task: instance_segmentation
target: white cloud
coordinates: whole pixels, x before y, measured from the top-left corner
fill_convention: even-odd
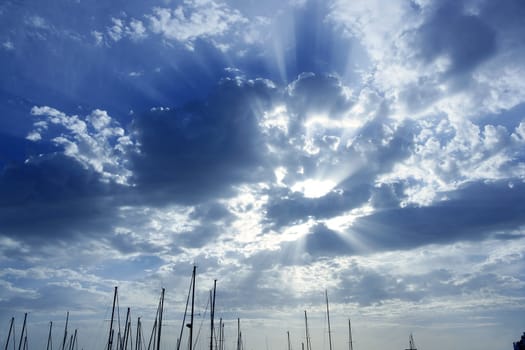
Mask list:
[[[122,19],[114,18],[110,19],[112,20],[113,25],[107,29],[107,33],[110,38],[115,42],[121,40],[124,34],[124,24]]]
[[[34,15],[26,19],[26,24],[31,26],[35,28],[42,29],[49,29],[49,25],[45,19],[37,15]]]
[[[8,51],[10,51],[14,50],[15,47],[12,41],[8,40],[7,40],[2,43],[2,48],[3,48]]]
[[[217,3],[212,0],[194,0],[192,1],[186,1],[183,5],[173,9],[157,7],[153,11],[152,15],[147,16],[150,22],[150,28],[153,32],[161,35],[168,40],[174,40],[182,42],[191,48],[195,40],[199,38],[204,38],[208,39],[222,36],[229,32],[234,25],[248,22],[239,11],[230,8],[226,5]]]
[[[109,37],[112,41],[117,42],[124,38],[128,38],[135,42],[140,41],[144,39],[148,36],[147,31],[142,21],[134,18],[128,20],[125,16],[121,18],[111,17],[112,25],[109,27],[107,27],[106,32]],[[103,39],[103,34],[97,31],[93,31],[92,34],[95,38],[98,46]]]
[[[48,129],[49,123],[63,128],[68,132],[52,138],[53,143],[64,147],[64,153],[68,156],[75,159],[85,166],[92,168],[106,179],[115,181],[121,184],[126,184],[131,173],[126,167],[126,151],[133,147],[134,143],[117,122],[112,119],[105,111],[96,109],[84,118],[74,115],[70,116],[49,106],[38,107],[36,106],[31,109],[31,115],[47,118],[34,124],[36,129],[30,132],[27,138],[36,141],[41,139],[41,134]]]
[[[99,46],[102,45],[104,38],[104,34],[102,32],[96,31],[92,31],[91,34],[95,40],[95,45]]]
[[[146,29],[142,21],[136,19],[132,19],[126,29],[127,34],[132,40],[137,41],[141,40],[147,37]]]

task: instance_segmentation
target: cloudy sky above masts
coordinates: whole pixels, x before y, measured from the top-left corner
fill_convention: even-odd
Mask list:
[[[524,331],[525,259],[525,78],[525,7],[520,0],[414,1],[208,1],[4,1],[0,6],[0,287],[1,330],[7,331],[10,318],[30,311],[33,322],[63,321],[66,309],[93,335],[111,302],[113,285],[120,285],[122,303],[137,310],[135,316],[154,312],[161,285],[166,287],[174,324],[183,305],[193,262],[198,265],[202,308],[214,278],[218,278],[217,312],[230,319],[246,318],[245,333],[252,334],[251,349],[286,345],[286,327],[295,327],[296,350],[300,346],[303,311],[311,309],[317,348],[323,347],[323,292],[328,288],[336,325],[335,340],[344,347],[346,319],[351,316],[361,346],[406,347],[411,330],[421,348],[463,347],[488,349],[508,346]],[[255,334],[267,326],[268,339]],[[84,348],[97,347],[84,338]]]

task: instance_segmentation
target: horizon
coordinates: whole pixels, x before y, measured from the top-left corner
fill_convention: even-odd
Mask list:
[[[355,349],[407,349],[411,333],[419,350],[511,348],[525,330],[525,59],[525,3],[520,0],[391,0],[270,0],[263,3],[241,0],[119,0],[111,2],[76,0],[5,0],[0,5],[0,313],[0,343],[5,343],[11,317],[15,317],[18,332],[27,311],[29,347],[46,346],[49,321],[53,322],[53,339],[57,345],[69,310],[71,329],[79,328],[79,346],[86,350],[99,350],[107,340],[113,287],[118,285],[121,315],[130,306],[132,317],[144,316],[144,331],[152,325],[161,288],[167,288],[162,347],[175,347],[193,264],[197,265],[197,304],[202,317],[213,281],[218,279],[216,316],[226,320],[226,341],[235,340],[235,321],[240,318],[246,350],[286,349],[289,330],[293,350],[299,350],[304,339],[304,310],[311,318],[312,350],[328,350],[324,293],[328,292],[334,349],[348,348],[348,318],[351,322]],[[199,344],[206,346],[204,325]]]

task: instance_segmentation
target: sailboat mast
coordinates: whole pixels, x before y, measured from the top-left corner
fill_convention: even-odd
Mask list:
[[[122,350],[126,349],[127,340],[128,328],[127,326],[129,321],[130,313],[130,309],[128,306],[127,310],[126,317],[124,334],[122,339],[120,342],[120,349]]]
[[[327,315],[328,327],[329,345],[329,349],[332,350],[332,343],[331,334],[330,319],[329,310],[328,297],[327,290],[325,290],[326,303]]]
[[[52,350],[52,321],[50,321],[50,323],[48,337],[47,345],[46,350]]]
[[[111,318],[110,323],[108,341],[108,346],[107,350],[112,350],[113,334],[114,334],[113,330],[113,326],[115,307],[117,295],[117,291],[118,287],[116,285],[114,288],[114,296],[113,301]]]
[[[308,323],[307,312],[305,309],[304,313],[305,317],[305,327],[306,345],[306,350],[311,350],[311,342],[310,337]]]
[[[238,327],[237,328],[237,350],[241,350],[241,339],[240,322],[240,318],[238,318],[237,323]]]
[[[5,346],[5,350],[8,350],[9,341],[11,336],[12,330],[13,332],[14,317],[12,317],[11,320],[10,324],[9,331]],[[16,341],[15,339],[14,341]],[[13,337],[14,339],[14,336]]]
[[[26,327],[27,313],[25,313],[24,318],[22,330],[20,336],[20,338],[18,350],[21,350],[23,342],[24,334]]]
[[[288,348],[288,350],[291,350],[290,333],[288,330],[287,332]]]
[[[214,329],[214,322],[215,306],[216,286],[217,280],[215,279],[214,281],[213,294],[210,293],[211,301],[211,309],[210,313],[211,321],[210,346],[210,350],[213,350]]]
[[[141,350],[141,341],[142,343],[141,335],[142,337],[141,330],[141,324],[140,317],[138,317],[137,322],[136,337],[135,350]]]
[[[158,331],[157,346],[157,350],[160,350],[161,331],[162,327],[163,307],[164,300],[165,288],[162,288],[161,297],[159,303],[159,311],[158,316],[159,320],[158,325]]]
[[[351,327],[351,322],[349,318],[348,322],[349,328],[349,350],[353,350],[353,341]]]
[[[196,271],[196,267],[194,264],[193,268],[192,277],[192,297],[191,306],[190,325],[189,350],[193,350],[193,336],[194,316],[194,308],[195,288]]]

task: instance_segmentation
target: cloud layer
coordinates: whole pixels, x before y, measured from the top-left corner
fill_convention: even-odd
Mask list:
[[[37,322],[47,323],[47,316],[62,317],[56,306],[77,310],[88,332],[96,333],[93,322],[104,319],[98,313],[109,305],[113,284],[121,286],[122,302],[147,315],[155,306],[159,285],[175,292],[168,297],[173,323],[179,323],[193,262],[199,266],[199,305],[206,303],[208,282],[219,277],[221,313],[228,322],[242,316],[254,344],[265,344],[260,331],[283,319],[296,334],[303,334],[303,310],[311,312],[315,347],[321,348],[324,289],[328,289],[336,323],[345,325],[349,314],[361,325],[362,346],[386,346],[372,334],[387,331],[402,347],[411,327],[419,331],[426,348],[437,349],[435,334],[443,331],[467,349],[470,339],[455,332],[455,328],[480,337],[490,333],[487,349],[519,335],[524,291],[525,129],[523,43],[525,7],[518,1],[389,1],[295,1],[258,4],[201,0],[92,6],[84,3],[57,4],[54,11],[41,4],[22,6],[10,1],[0,6],[0,72],[5,78],[0,85],[0,167],[0,307],[8,314],[29,310]],[[333,338],[343,345],[347,329],[340,327]],[[278,336],[268,337],[270,346],[282,346]],[[80,15],[74,22],[65,12]]]

